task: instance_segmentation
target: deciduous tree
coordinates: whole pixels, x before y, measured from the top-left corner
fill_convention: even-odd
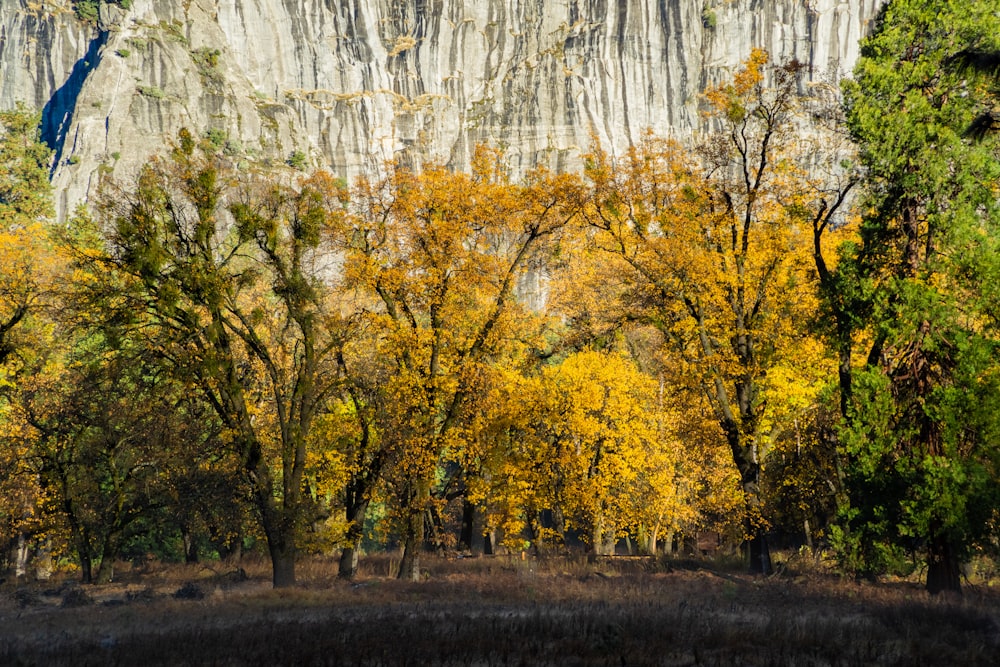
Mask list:
[[[419,175],[397,167],[384,180],[359,182],[352,194],[353,211],[344,234],[345,272],[351,285],[374,300],[368,321],[379,334],[378,351],[392,366],[378,395],[382,438],[391,438],[396,453],[394,490],[401,506],[405,548],[400,577],[414,578],[419,575],[418,553],[424,538],[424,514],[428,510],[435,473],[446,449],[462,447],[455,438],[470,396],[475,393],[485,366],[502,356],[514,328],[513,319],[522,308],[515,299],[515,288],[531,262],[575,213],[580,194],[577,178],[537,172],[518,185],[507,180],[496,152],[478,149],[472,175],[451,172],[441,166],[429,166]]]
[[[19,105],[15,110],[0,112],[0,245],[0,365],[10,356],[16,347],[17,330],[38,300],[46,277],[51,271],[47,257],[47,224],[53,213],[48,171],[52,151],[41,142],[39,129],[40,115]]]
[[[739,474],[746,507],[745,526],[752,570],[765,573],[771,570],[760,490],[761,470],[778,406],[766,400],[774,382],[771,371],[793,360],[791,352],[803,343],[802,322],[809,306],[801,298],[810,293],[808,268],[811,261],[810,221],[829,214],[831,206],[806,177],[793,135],[799,124],[798,64],[769,67],[767,54],[756,50],[732,80],[706,91],[711,121],[718,128],[696,156],[672,142],[651,137],[617,161],[597,149],[586,171],[593,184],[593,205],[586,210],[599,247],[622,260],[632,284],[629,298],[636,313],[658,327],[666,337],[671,358],[701,388],[714,413]]]
[[[344,323],[330,303],[326,280],[331,278],[334,258],[324,238],[343,201],[334,178],[322,173],[296,184],[263,174],[240,179],[215,156],[202,154],[189,133],[184,132],[170,158],[154,160],[142,171],[134,185],[108,185],[97,205],[98,220],[111,230],[108,253],[92,259],[92,292],[111,317],[120,318],[153,341],[159,354],[214,407],[225,428],[224,435],[239,454],[268,543],[275,587],[294,585],[297,538],[303,518],[303,476],[306,468],[308,436],[338,378],[335,354],[344,333]]]

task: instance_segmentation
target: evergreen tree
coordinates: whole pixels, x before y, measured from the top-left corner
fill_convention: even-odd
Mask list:
[[[896,0],[884,8],[873,34],[864,41],[854,80],[845,85],[847,119],[867,174],[860,242],[842,248],[841,276],[851,276],[860,299],[856,306],[864,332],[856,332],[855,340],[866,340],[867,362],[842,389],[850,391],[841,437],[847,495],[837,540],[846,564],[860,574],[875,576],[916,548],[926,550],[928,591],[960,590],[960,563],[983,538],[996,504],[996,385],[999,380],[997,322],[1000,221],[996,188],[1000,174],[1000,142],[995,135],[968,132],[991,105],[990,82],[971,69],[954,66],[966,53],[995,52],[1000,41],[1000,1],[975,2]]]

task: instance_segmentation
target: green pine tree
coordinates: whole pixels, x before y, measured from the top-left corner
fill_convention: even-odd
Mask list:
[[[848,126],[858,145],[867,174],[860,242],[842,249],[841,275],[851,277],[868,360],[841,389],[849,392],[842,436],[846,496],[837,541],[846,564],[860,574],[875,576],[906,560],[906,553],[924,552],[927,562],[927,588],[932,592],[961,589],[959,565],[976,545],[984,544],[991,514],[997,510],[997,383],[1000,379],[999,309],[1000,223],[996,186],[1000,183],[1000,138],[994,133],[969,132],[994,102],[991,78],[962,65],[963,54],[996,52],[1000,41],[1000,1],[894,0],[885,7],[872,35],[864,41],[854,79],[844,86]]]

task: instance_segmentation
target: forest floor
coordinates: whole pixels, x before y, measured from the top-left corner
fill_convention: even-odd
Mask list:
[[[981,583],[967,586],[962,596],[928,596],[914,580],[874,584],[846,580],[813,566],[796,567],[794,560],[770,578],[755,577],[705,562],[618,558],[589,563],[584,559],[523,560],[511,557],[464,559],[424,558],[424,581],[402,582],[388,577],[397,561],[384,557],[368,559],[354,582],[337,581],[334,561],[312,560],[300,564],[298,587],[272,591],[265,562],[184,566],[149,564],[134,573],[123,565],[114,584],[84,587],[69,579],[0,586],[0,665],[611,665],[1000,665],[1000,588]]]

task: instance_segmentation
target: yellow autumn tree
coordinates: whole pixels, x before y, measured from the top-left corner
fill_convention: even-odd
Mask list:
[[[398,167],[382,180],[361,180],[351,193],[351,208],[342,233],[345,278],[361,300],[370,299],[366,325],[377,332],[377,364],[389,369],[376,372],[386,379],[375,395],[381,436],[393,440],[385,445],[395,450],[393,480],[405,547],[400,577],[419,577],[418,554],[424,537],[424,516],[429,507],[436,470],[448,452],[462,447],[460,423],[489,366],[503,357],[523,309],[514,290],[534,259],[543,255],[549,242],[576,213],[581,191],[577,178],[534,172],[521,183],[508,182],[497,152],[478,148],[471,174],[454,173],[441,166],[429,166],[419,175]]]
[[[15,329],[26,317],[39,296],[42,274],[48,271],[45,256],[47,232],[45,226],[53,212],[48,174],[51,151],[40,141],[39,130],[40,115],[19,106],[14,110],[0,112],[0,167],[3,173],[0,177],[0,364],[13,352]]]
[[[695,514],[691,483],[682,477],[690,471],[683,460],[685,450],[677,436],[678,415],[659,400],[657,382],[620,353],[585,350],[534,374],[508,373],[494,384],[489,410],[478,412],[476,440],[488,442],[486,464],[472,487],[488,511],[488,525],[501,530],[510,544],[518,544],[525,534],[537,549],[563,544],[568,530],[582,535],[596,554],[611,554],[619,537],[644,535],[655,544],[657,537],[691,523]]]
[[[626,293],[635,316],[655,325],[664,335],[666,362],[704,395],[719,426],[739,475],[745,503],[745,528],[752,570],[765,573],[771,569],[760,490],[761,472],[782,395],[772,371],[794,362],[794,353],[810,335],[804,324],[811,313],[813,225],[830,219],[836,209],[805,174],[794,137],[799,127],[798,64],[770,67],[766,53],[756,50],[730,81],[706,91],[710,122],[717,129],[696,153],[675,143],[651,136],[617,160],[597,148],[586,169],[594,192],[587,216],[596,246],[618,261],[630,282]],[[807,364],[824,363],[823,359],[809,358]]]
[[[53,210],[48,173],[52,151],[41,142],[39,131],[40,114],[19,104],[15,109],[0,112],[0,541],[7,543],[14,539],[19,545],[14,567],[18,574],[23,574],[30,535],[39,529],[37,507],[41,492],[29,466],[30,437],[11,402],[16,402],[26,371],[36,365],[37,352],[52,345],[51,330],[45,320],[43,308],[61,264],[50,243],[49,230]]]

